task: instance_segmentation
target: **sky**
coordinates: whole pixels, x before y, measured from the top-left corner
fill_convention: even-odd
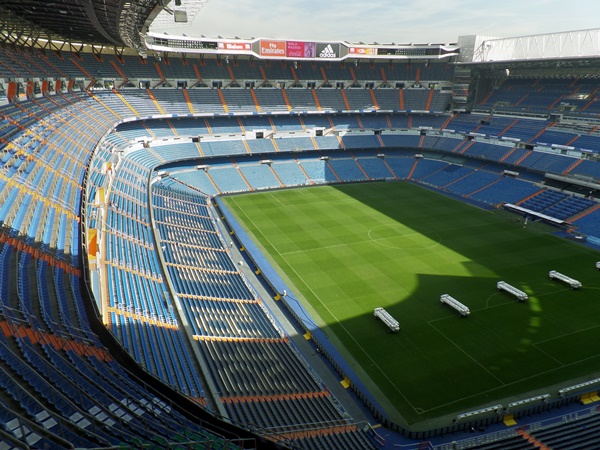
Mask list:
[[[185,34],[189,36],[226,37],[238,36],[244,38],[256,37],[324,41],[328,40],[371,43],[447,43],[456,42],[459,35],[481,35],[491,37],[509,37],[587,29],[600,28],[600,0],[427,0],[422,2],[401,0],[255,0],[209,0],[193,22],[185,27],[177,27],[166,29],[170,34]]]

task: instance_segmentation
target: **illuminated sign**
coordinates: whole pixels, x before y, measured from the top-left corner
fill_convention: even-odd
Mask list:
[[[287,41],[286,43],[287,57],[294,58],[314,58],[316,55],[316,44],[313,42]]]
[[[249,43],[237,42],[219,42],[218,44],[218,48],[219,50],[230,51],[250,51],[251,49],[251,44]]]
[[[286,57],[286,41],[261,40],[259,48],[261,57]]]

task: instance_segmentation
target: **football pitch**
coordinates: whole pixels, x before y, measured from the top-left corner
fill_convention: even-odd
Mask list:
[[[411,425],[448,415],[547,393],[556,399],[559,388],[597,377],[600,372],[600,274],[594,267],[600,253],[555,236],[542,227],[517,221],[517,216],[481,209],[406,182],[388,183],[383,182],[314,187],[237,195],[223,199],[292,288],[294,293],[356,371],[392,419]],[[400,324],[400,332],[392,334],[372,313],[375,307],[384,307]],[[470,308],[471,316],[460,319],[455,311],[439,301],[441,294],[449,294]],[[556,270],[582,282],[583,289],[572,291],[567,285],[548,279],[548,270]],[[495,289],[500,279],[528,293],[529,301],[519,303],[513,296]]]

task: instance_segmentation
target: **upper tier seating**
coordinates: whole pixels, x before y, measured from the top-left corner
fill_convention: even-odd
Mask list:
[[[547,79],[525,78],[508,78],[490,92],[477,106],[483,109],[493,109],[497,111],[510,111],[540,113],[544,114],[550,111],[565,111],[570,114],[577,114],[581,115],[596,114],[600,111],[599,98],[596,81],[583,78]]]

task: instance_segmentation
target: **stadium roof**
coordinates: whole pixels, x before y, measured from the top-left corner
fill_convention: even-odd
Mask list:
[[[63,41],[101,45],[127,46],[139,50],[145,49],[140,33],[144,33],[152,21],[170,0],[24,0],[3,0],[0,4],[0,38],[6,43],[25,45],[31,45],[41,40]]]
[[[169,27],[181,25],[186,25],[192,22],[198,13],[209,0],[185,0],[185,2],[172,2],[168,7],[163,9],[152,23],[152,27]]]
[[[496,62],[517,62],[555,60],[598,60],[600,56],[600,29],[592,29],[503,38],[476,36],[459,36],[459,44],[463,50],[461,57],[461,62],[487,63]]]

